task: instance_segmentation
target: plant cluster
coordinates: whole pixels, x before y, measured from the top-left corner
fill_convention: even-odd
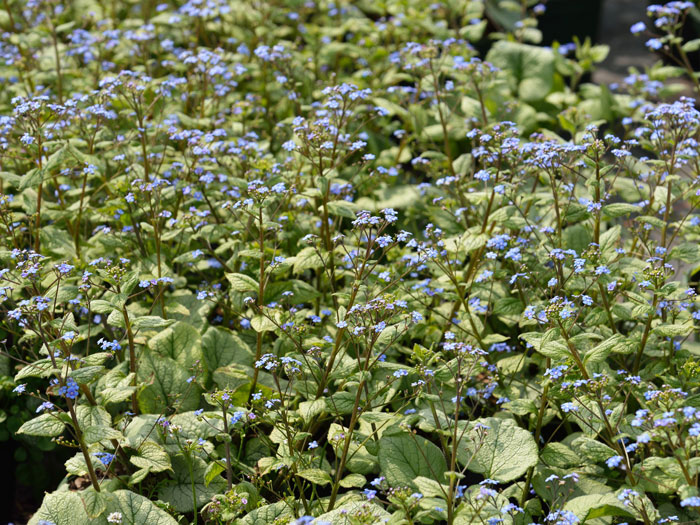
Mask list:
[[[530,2],[391,0],[378,1],[80,0],[5,1],[0,12],[0,233],[3,393],[28,415],[15,437],[30,445],[72,449],[64,480],[29,521],[33,524],[439,524],[590,524],[695,522],[700,515],[700,356],[697,268],[700,263],[700,112],[670,79],[683,73],[698,83],[687,56],[700,41],[683,42],[680,33],[692,1],[648,8],[656,33],[646,45],[679,59],[679,65],[632,72],[619,86],[594,85],[589,75],[608,50],[585,41],[542,48],[536,22],[547,6]],[[494,5],[515,19],[513,26],[486,34]]]

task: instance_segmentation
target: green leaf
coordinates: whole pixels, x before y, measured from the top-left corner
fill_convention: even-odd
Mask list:
[[[292,509],[286,501],[280,501],[272,504],[263,506],[253,510],[237,522],[241,525],[270,525],[280,518],[290,518],[294,517]]]
[[[604,461],[617,454],[613,449],[602,443],[594,439],[584,436],[580,436],[571,442],[572,449],[580,455],[595,463],[598,463]]]
[[[98,391],[98,399],[100,399],[101,403],[106,405],[108,404],[121,402],[129,398],[137,389],[132,383],[134,374],[132,373],[127,376],[121,378],[116,385],[110,386]]]
[[[80,451],[72,457],[67,460],[64,464],[68,473],[77,476],[84,476],[88,475],[88,469],[83,455]]]
[[[221,420],[216,418],[217,412],[205,412],[201,415],[207,420],[200,419],[195,412],[184,412],[174,415],[171,420],[174,425],[181,427],[181,434],[191,439],[196,439],[201,438],[206,439],[210,438],[223,431],[223,424]]]
[[[501,40],[494,44],[486,57],[486,61],[490,62],[501,69],[508,75],[513,92],[521,99],[527,102],[543,100],[552,89],[554,73],[554,56],[552,51],[545,48]]]
[[[66,425],[54,415],[50,413],[45,413],[26,422],[17,430],[17,434],[24,434],[34,436],[54,437],[62,434]]]
[[[77,523],[96,523],[87,514],[80,497],[76,492],[60,491],[45,496],[41,506],[28,522],[28,525],[38,525],[41,520],[54,523],[56,525],[74,525]],[[100,520],[99,523],[106,523],[106,520]]]
[[[355,402],[356,395],[350,392],[338,392],[336,393],[324,398],[326,406],[325,407],[326,411],[332,414],[337,415],[349,414],[352,413]]]
[[[181,410],[192,410],[197,409],[199,405],[200,387],[194,382],[188,384],[187,380],[192,374],[172,359],[168,357],[161,356],[151,351],[144,349],[141,354],[141,358],[138,371],[138,380],[141,385],[147,385],[139,392],[138,399],[142,411],[146,413],[161,413],[169,407],[177,407]]]
[[[38,185],[43,182],[46,171],[42,169],[38,168],[34,168],[26,173],[21,179],[19,185],[19,190],[23,190],[27,188],[39,186]]]
[[[564,444],[559,442],[552,442],[545,446],[540,453],[540,460],[546,465],[562,468],[566,468],[580,465],[582,460],[573,450]]]
[[[652,332],[657,335],[661,337],[676,337],[680,336],[683,337],[688,335],[692,332],[694,328],[691,322],[686,324],[665,324],[659,325],[653,328]]]
[[[255,292],[259,291],[259,286],[256,280],[246,275],[238,273],[227,273],[226,276],[230,284],[233,291],[242,292]]]
[[[129,478],[128,484],[131,486],[140,483],[147,477],[151,470],[147,468],[136,470]]]
[[[458,460],[470,470],[481,474],[488,478],[503,482],[513,481],[521,476],[531,467],[537,464],[538,458],[538,448],[531,433],[517,425],[512,419],[483,418],[471,423],[469,433],[463,439],[458,450]],[[473,427],[477,423],[488,427],[483,443],[479,446],[479,432]]]
[[[314,247],[306,247],[299,251],[293,259],[293,270],[295,274],[299,274],[309,269],[315,269],[323,267],[323,261],[318,252]]]
[[[420,476],[415,478],[414,482],[420,493],[427,497],[444,497],[446,493],[449,493],[449,486],[441,484],[434,480]]]
[[[650,224],[657,228],[663,228],[664,224],[665,224],[663,220],[657,217],[652,216],[648,216],[640,216],[636,218],[637,221],[644,224]]]
[[[164,319],[159,316],[142,316],[136,318],[133,322],[133,327],[137,329],[144,330],[155,330],[164,328],[169,326],[173,324],[174,320],[170,319]]]
[[[587,351],[583,359],[584,363],[595,363],[604,361],[606,358],[612,351],[614,347],[626,338],[620,334],[616,334],[602,342],[590,350]]]
[[[106,300],[102,299],[97,299],[90,302],[90,306],[91,310],[95,313],[102,314],[109,314],[116,308],[113,304]]]
[[[344,525],[353,523],[347,518],[357,513],[365,517],[360,523],[369,523],[373,524],[388,523],[391,516],[388,512],[378,505],[372,504],[358,498],[341,504],[331,511],[323,514],[317,517],[316,522]],[[264,525],[260,522],[256,522],[255,525]]]
[[[399,105],[386,99],[378,97],[373,97],[372,101],[375,105],[384,109],[388,111],[389,115],[398,115],[403,118],[409,117],[409,114],[406,109]]]
[[[517,297],[504,297],[496,300],[494,305],[493,314],[501,316],[509,316],[520,315],[524,309],[522,302]]]
[[[84,366],[71,371],[68,375],[72,378],[79,384],[87,384],[91,382],[106,372],[106,368],[101,365],[96,366]]]
[[[256,332],[260,332],[273,331],[277,328],[275,324],[268,318],[262,315],[257,315],[251,319],[251,326]]]
[[[282,283],[282,287],[279,291],[279,296],[283,292],[290,291],[294,294],[291,298],[294,304],[303,303],[308,303],[320,296],[320,292],[314,287],[304,281],[293,279]]]
[[[122,525],[136,525],[140,524],[157,525],[177,525],[176,520],[166,512],[158,507],[150,500],[140,495],[128,490],[118,490],[111,494],[104,516],[114,512],[122,513]]]
[[[212,375],[213,380],[217,387],[228,389],[235,391],[244,385],[250,385],[250,371],[234,364],[225,367],[221,367],[215,370]]]
[[[386,478],[388,483],[393,487],[406,486],[413,486],[416,477],[421,476],[440,482],[444,481],[444,473],[447,469],[445,458],[439,448],[431,442],[421,436],[404,434],[385,436],[380,439],[378,458],[381,472]]]
[[[248,366],[252,366],[254,360],[253,355],[245,342],[239,337],[229,330],[221,327],[210,327],[202,337],[202,353],[205,366],[209,371],[213,371],[221,367],[234,363],[243,364]]]
[[[317,485],[326,485],[331,483],[331,478],[330,474],[323,470],[318,468],[311,468],[309,469],[305,469],[298,472],[299,476]]]
[[[91,487],[79,493],[86,511],[90,518],[98,518],[107,508],[108,501],[111,496],[110,494],[103,491],[97,492]]]
[[[192,512],[194,504],[192,483],[194,483],[194,489],[196,493],[196,505],[198,509],[210,500],[212,496],[225,490],[226,482],[223,478],[213,479],[208,484],[204,482],[207,466],[204,460],[196,456],[188,458],[179,455],[172,458],[172,467],[176,476],[162,486],[158,493],[159,498],[171,504],[179,512]],[[192,478],[188,465],[188,461],[192,461]]]
[[[80,405],[76,406],[76,415],[81,428],[86,428],[93,425],[106,426],[110,427],[112,423],[112,419],[109,413],[102,406]]]
[[[87,444],[96,443],[104,440],[119,439],[122,437],[121,432],[109,426],[93,425],[83,429],[84,438]]]
[[[361,488],[365,486],[367,482],[366,477],[360,474],[354,473],[348,475],[342,479],[339,483],[341,487],[346,488]]]
[[[302,401],[299,405],[299,412],[303,420],[308,423],[321,414],[325,411],[326,407],[326,401],[327,397],[322,399],[318,399],[306,401]]]
[[[580,519],[582,523],[589,520],[606,516],[612,516],[635,517],[628,507],[621,501],[611,493],[605,494],[592,494],[576,497],[568,501],[564,506],[564,510],[572,512]]]
[[[694,52],[700,50],[700,39],[695,39],[687,41],[683,44],[682,49],[684,52],[689,53]]]
[[[355,213],[356,206],[349,202],[343,201],[332,201],[327,203],[327,207],[329,214],[334,215],[345,217],[354,220],[356,217],[356,211]],[[319,211],[323,209],[321,206]]]
[[[640,212],[642,209],[638,206],[632,204],[626,203],[615,203],[604,206],[602,209],[604,215],[610,218],[615,218],[626,215],[631,213]]]
[[[55,370],[50,359],[41,359],[25,366],[16,374],[14,378],[15,382],[18,382],[23,379],[29,377],[48,377]]]
[[[207,487],[215,479],[219,477],[221,473],[225,470],[224,466],[219,462],[214,461],[208,465],[205,473],[204,480]]]
[[[577,253],[581,253],[587,248],[591,241],[591,235],[588,229],[584,226],[580,224],[575,224],[568,227],[563,230],[563,237],[567,248],[575,250]]]
[[[544,334],[539,332],[529,332],[520,335],[520,338],[531,344],[540,353],[553,359],[565,359],[570,356],[570,352],[567,346],[561,340],[555,339],[557,335],[556,329],[551,329]]]
[[[148,344],[149,348],[160,355],[168,357],[179,363],[187,370],[191,369],[195,362],[201,359],[201,340],[199,332],[192,326],[184,322],[177,322],[151,339]]]
[[[137,454],[130,458],[130,462],[142,469],[148,469],[152,472],[159,472],[171,469],[171,462],[169,456],[163,447],[152,441],[145,441],[139,448]]]

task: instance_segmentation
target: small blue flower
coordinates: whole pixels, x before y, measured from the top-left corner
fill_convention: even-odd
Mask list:
[[[59,395],[64,396],[70,399],[76,399],[79,394],[79,387],[77,383],[72,378],[68,378],[65,386],[60,387],[58,391]]]
[[[686,498],[680,502],[681,507],[688,507],[695,508],[700,507],[700,497],[696,496]]]
[[[645,23],[640,21],[634,24],[630,27],[630,32],[633,34],[638,34],[646,30],[647,29]]]
[[[649,39],[646,43],[646,46],[651,50],[658,50],[662,48],[663,44],[660,40],[656,38],[651,38],[653,39]]]
[[[610,468],[615,468],[621,465],[623,461],[623,457],[618,455],[609,458],[605,461],[606,465]]]

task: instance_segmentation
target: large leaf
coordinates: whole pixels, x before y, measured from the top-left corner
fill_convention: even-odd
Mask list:
[[[299,471],[298,475],[316,485],[325,485],[330,484],[332,480],[329,473],[322,469],[316,468],[310,468]]]
[[[586,353],[584,357],[584,363],[594,363],[603,361],[611,352],[614,347],[619,343],[625,339],[621,334],[615,334],[588,351]]]
[[[625,504],[612,494],[594,494],[581,496],[573,498],[565,504],[564,509],[574,513],[583,523],[587,520],[607,516],[619,516],[633,518],[634,514]]]
[[[103,407],[88,405],[80,405],[76,407],[76,414],[81,428],[86,428],[93,425],[102,426],[111,426],[112,420],[111,416]]]
[[[54,370],[52,361],[49,359],[41,359],[25,366],[15,375],[15,381],[18,382],[28,377],[48,377]]]
[[[210,500],[212,496],[225,490],[226,482],[223,478],[213,479],[207,485],[205,478],[207,466],[204,460],[196,456],[191,458],[191,475],[188,463],[188,459],[182,456],[174,456],[172,462],[175,478],[161,487],[158,494],[159,498],[171,504],[179,512],[192,512],[194,504],[193,483],[196,494],[196,505],[198,509]]]
[[[60,491],[45,496],[41,506],[28,522],[28,525],[38,525],[42,520],[53,523],[56,525],[74,525],[77,523],[105,523],[107,520],[91,520],[87,514],[84,506],[78,493],[66,491]]]
[[[238,273],[229,273],[225,275],[230,284],[233,291],[242,292],[255,292],[259,291],[259,286],[256,280],[246,275]]]
[[[485,59],[506,72],[513,92],[521,99],[528,102],[542,100],[552,90],[554,71],[554,55],[550,49],[502,40],[493,45]]]
[[[130,458],[131,463],[140,468],[144,469],[148,469],[152,472],[159,472],[171,469],[171,462],[169,456],[163,447],[152,441],[144,441],[138,449],[138,453]]]
[[[515,480],[521,476],[538,461],[538,449],[532,434],[518,426],[512,419],[484,418],[478,420],[471,425],[471,429],[463,439],[458,449],[458,458],[461,464],[468,466],[469,470],[482,474],[488,478],[503,482]],[[473,427],[478,423],[488,428],[482,442],[480,442],[479,431]]]
[[[196,361],[201,358],[201,340],[199,332],[192,326],[184,322],[177,322],[151,339],[148,346],[155,352],[161,355],[169,357],[181,364],[185,369],[189,370]]]
[[[148,499],[129,490],[119,490],[112,493],[104,492],[98,495],[90,491],[82,494],[65,490],[46,495],[41,507],[29,521],[29,525],[38,525],[42,520],[59,525],[75,525],[80,524],[101,525],[108,525],[107,516],[114,512],[122,513],[121,525],[177,525],[175,519]],[[86,507],[90,512],[90,517],[86,511]]]
[[[359,511],[365,514],[372,516],[371,521],[365,521],[368,523],[388,523],[391,516],[388,512],[378,505],[362,500],[358,498],[344,503],[333,510],[318,517],[314,522],[335,524],[352,523],[347,520],[347,516]]]
[[[158,355],[145,349],[141,355],[138,373],[139,383],[148,385],[139,393],[138,400],[142,411],[148,413],[161,413],[168,407],[177,407],[181,410],[192,410],[198,408],[201,390],[195,382],[188,383],[188,378],[192,375],[171,358]]]
[[[379,443],[379,451],[378,456],[381,472],[386,478],[389,484],[394,487],[407,486],[412,486],[416,477],[421,476],[440,482],[444,481],[444,473],[447,469],[445,458],[438,447],[423,437],[415,435],[401,434],[382,437]]]
[[[291,507],[285,501],[280,501],[273,504],[260,507],[252,511],[239,521],[240,525],[268,525],[275,522],[279,518],[285,517],[292,518],[293,516]]]
[[[122,433],[110,426],[92,425],[83,429],[84,431],[84,438],[87,444],[96,443],[105,440],[119,439],[122,437]]]
[[[122,516],[122,525],[140,525],[144,524],[153,525],[177,525],[176,520],[163,510],[159,508],[150,500],[136,493],[126,490],[118,490],[111,495],[112,497],[108,500],[107,509],[103,514],[103,518],[113,512],[119,512]],[[79,523],[75,521],[72,523]]]
[[[190,439],[197,439],[201,438],[206,439],[210,438],[223,431],[223,422],[220,418],[214,417],[220,414],[217,412],[208,411],[202,413],[200,418],[193,412],[185,412],[177,414],[171,418],[172,424],[180,427],[182,435]]]
[[[26,422],[17,431],[18,434],[24,434],[32,436],[54,437],[61,435],[66,425],[58,419],[56,415],[49,413],[45,413]]]
[[[213,371],[221,367],[229,365],[233,363],[244,364],[248,366],[252,366],[254,360],[253,355],[244,341],[227,329],[220,327],[210,327],[202,337],[202,351],[204,363],[208,371]]]

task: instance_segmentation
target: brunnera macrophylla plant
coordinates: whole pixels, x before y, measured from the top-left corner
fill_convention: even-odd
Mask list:
[[[39,0],[5,3],[1,14],[0,175],[0,310],[13,399],[36,414],[18,429],[14,439],[73,448],[62,484],[46,496],[30,523],[279,524],[468,523],[539,524],[695,522],[699,515],[700,365],[698,283],[700,224],[699,111],[665,79],[677,71],[662,67],[631,73],[620,86],[594,86],[584,78],[608,50],[585,41],[539,48],[536,18],[547,6],[522,1],[520,22],[486,46],[483,2],[233,2],[225,0],[114,2]],[[677,40],[689,1],[649,8],[666,45],[693,51]]]

